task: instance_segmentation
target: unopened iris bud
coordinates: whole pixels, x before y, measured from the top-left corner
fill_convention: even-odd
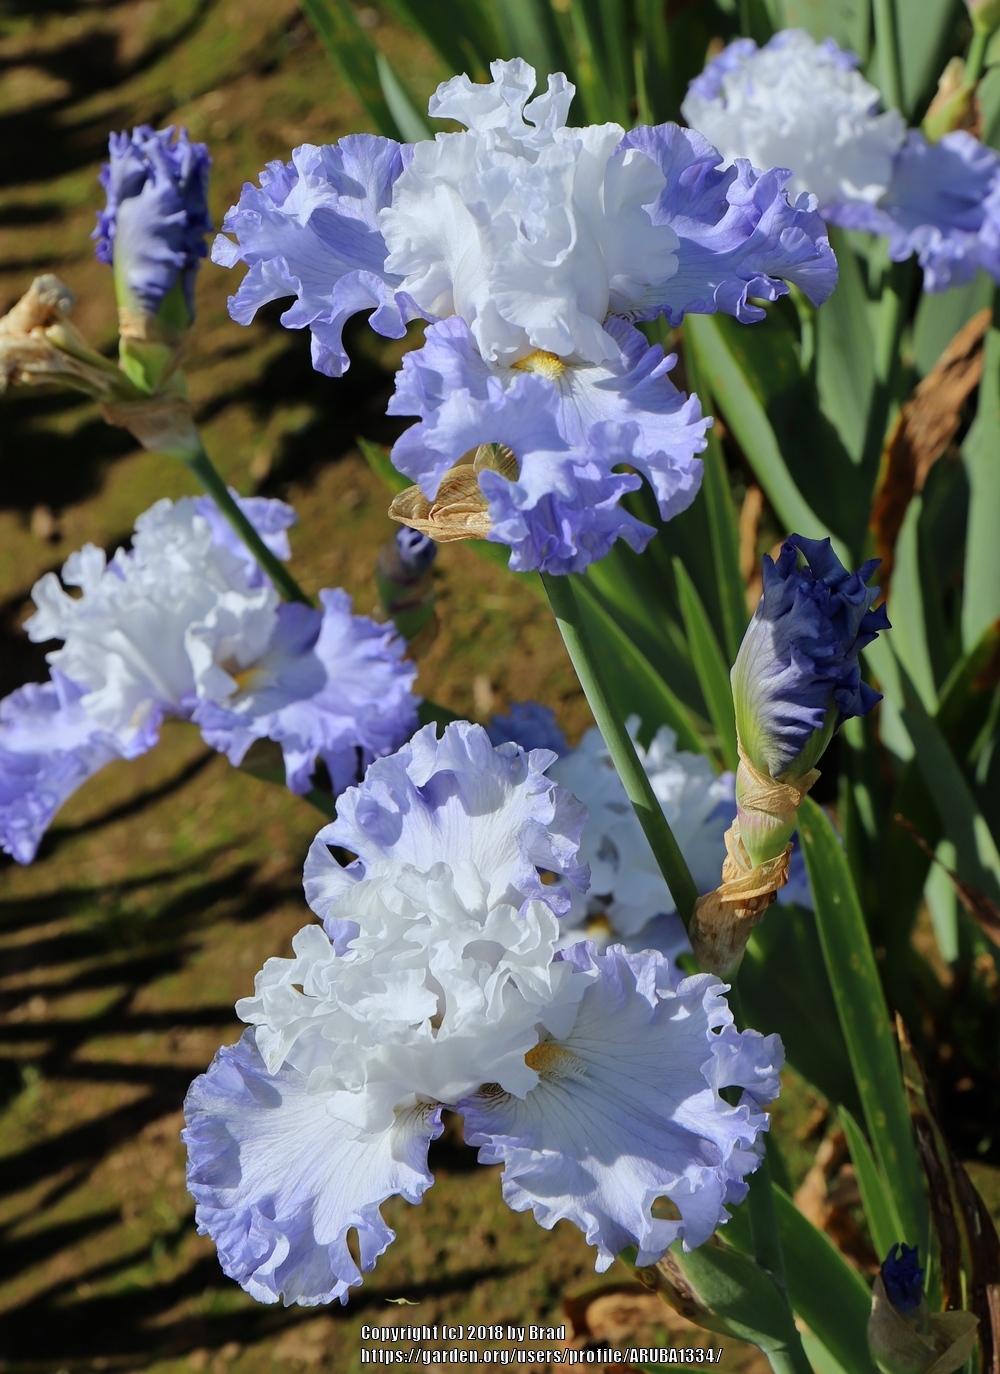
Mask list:
[[[921,129],[927,139],[932,142],[938,142],[949,133],[962,129],[970,129],[976,124],[977,112],[975,85],[966,79],[966,64],[961,58],[955,57],[950,60],[939,77],[937,91],[922,122]]]
[[[437,554],[437,546],[431,538],[415,529],[404,526],[395,532],[393,538],[384,544],[379,553],[376,570],[376,580],[383,609],[391,617],[400,633],[410,642],[433,621],[435,598],[431,583],[430,570]]]
[[[988,34],[992,33],[1000,24],[1000,0],[966,0],[966,4],[973,22],[974,28]]]
[[[422,577],[434,562],[437,552],[437,546],[429,536],[409,527],[401,527],[395,534],[395,545],[401,569],[412,578]]]
[[[860,678],[859,654],[889,623],[884,606],[871,609],[879,588],[867,585],[878,561],[873,559],[852,574],[839,561],[828,539],[814,540],[793,534],[785,543],[776,562],[765,555],[763,571],[763,595],[745,634],[731,674],[740,758],[737,780],[740,836],[753,866],[780,855],[795,828],[798,804],[816,777],[815,767],[839,725],[846,719],[866,713],[881,697]]]
[[[108,197],[93,234],[98,259],[113,267],[122,343],[122,365],[139,385],[154,391],[176,361],[176,346],[194,316],[194,282],[199,260],[206,254],[205,237],[211,226],[206,200],[209,154],[205,145],[191,141],[185,130],[156,130],[142,125],[130,132],[112,133],[109,140],[109,159],[99,175]]]
[[[866,562],[856,574],[847,571],[833,552],[829,539],[813,540],[795,534],[785,542],[777,561],[764,557],[762,597],[742,641],[731,673],[739,758],[736,779],[737,817],[727,833],[721,885],[698,900],[690,935],[700,966],[727,978],[739,967],[750,933],[787,879],[791,840],[803,798],[818,776],[815,766],[842,721],[868,711],[881,697],[860,678],[859,653],[889,624],[884,608],[871,609],[879,590],[867,584],[878,560]]]
[[[895,1310],[903,1315],[911,1315],[919,1309],[923,1302],[923,1291],[924,1269],[919,1265],[919,1247],[910,1247],[904,1243],[893,1245],[881,1266],[880,1273],[886,1296]]]
[[[918,1248],[893,1244],[874,1283],[868,1333],[871,1352],[883,1374],[955,1374],[966,1362],[975,1349],[978,1321],[974,1314],[963,1311],[928,1313],[923,1294],[924,1271],[919,1264]]]

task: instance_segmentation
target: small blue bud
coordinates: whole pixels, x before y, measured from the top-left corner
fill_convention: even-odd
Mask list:
[[[407,526],[403,526],[395,532],[395,540],[400,562],[405,571],[414,577],[421,575],[429,569],[437,556],[437,544],[428,536]]]
[[[888,1299],[897,1312],[904,1314],[914,1313],[920,1306],[923,1300],[924,1269],[919,1266],[919,1247],[909,1247],[904,1243],[893,1245],[881,1266],[881,1277]]]
[[[569,745],[552,709],[533,701],[513,702],[507,715],[495,715],[486,727],[491,741],[495,746],[512,741],[527,751],[539,748],[549,749],[560,755],[566,753]]]

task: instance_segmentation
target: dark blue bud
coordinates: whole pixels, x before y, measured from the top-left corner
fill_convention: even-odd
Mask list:
[[[919,1266],[919,1247],[910,1247],[905,1244],[893,1244],[881,1267],[881,1275],[886,1294],[893,1307],[902,1314],[908,1314],[918,1310],[923,1300],[924,1269]]]

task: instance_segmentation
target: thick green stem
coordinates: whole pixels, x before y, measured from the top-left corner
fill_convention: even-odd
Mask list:
[[[880,56],[882,92],[887,106],[903,111],[903,93],[895,5],[894,0],[874,0],[875,31],[877,47]]]
[[[226,484],[200,444],[196,452],[183,454],[184,460],[206,491],[214,500],[225,517],[282,596],[289,600],[298,601],[308,605],[312,603],[285,565],[272,553],[232,496]]]
[[[765,1152],[758,1168],[753,1175],[745,1205],[749,1216],[754,1257],[759,1265],[771,1274],[787,1298],[787,1285],[784,1259],[774,1202],[773,1185],[765,1141]],[[765,1351],[775,1374],[811,1374],[811,1368],[800,1340],[794,1345],[779,1351]],[[728,1000],[738,1027],[744,1028],[745,1022],[738,985],[734,982],[728,995]],[[794,1330],[794,1316],[789,1302],[790,1323]]]
[[[612,706],[600,672],[595,649],[587,640],[571,576],[542,575],[542,581],[573,666],[625,790],[636,812],[657,863],[667,883],[679,914],[686,926],[690,924],[698,892],[688,867],[637,754],[631,737]]]
[[[796,1346],[785,1349],[770,1349],[763,1352],[766,1356],[774,1374],[813,1374],[813,1369],[800,1342]]]
[[[977,27],[974,30],[965,65],[964,78],[967,85],[972,86],[977,85],[983,74],[985,68],[987,51],[991,34],[984,29]]]

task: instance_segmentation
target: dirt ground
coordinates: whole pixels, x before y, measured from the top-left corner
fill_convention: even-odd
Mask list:
[[[0,1088],[4,1100],[0,1138],[0,1369],[13,1370],[291,1371],[360,1369],[363,1325],[566,1323],[565,1298],[595,1283],[590,1250],[568,1224],[547,1233],[502,1205],[497,1178],[451,1133],[432,1150],[437,1182],[418,1212],[397,1200],[385,1210],[399,1237],[347,1309],[297,1310],[258,1306],[221,1274],[211,1244],[195,1234],[184,1177],[180,1106],[188,1083],[240,1029],[232,1008],[267,955],[286,953],[291,935],[308,919],[300,884],[301,863],[319,818],[305,801],[229,767],[188,728],[172,725],[150,757],[112,766],[64,810],[32,868],[0,868]],[[79,293],[78,322],[95,340],[110,347],[114,313],[110,273],[93,261],[89,235],[100,196],[95,177],[110,127],[181,122],[213,148],[212,208],[217,223],[245,180],[299,142],[330,140],[365,123],[291,0],[103,0],[12,0],[0,20],[2,181],[0,309],[6,309],[37,272],[56,271]],[[232,324],[224,306],[234,275],[209,265],[202,270],[188,373],[209,450],[235,486],[289,499],[302,515],[294,540],[296,574],[307,587],[346,586],[362,611],[373,611],[375,550],[391,533],[384,492],[355,449],[356,434],[389,442],[394,432],[383,411],[401,349],[359,328],[349,377],[334,383],[310,371],[307,338],[278,328],[275,308],[249,330]],[[87,404],[62,397],[18,397],[3,406],[0,495],[0,693],[44,674],[42,658],[20,631],[33,581],[87,539],[114,547],[154,498],[192,490],[185,470],[135,449]],[[438,560],[439,634],[421,656],[421,687],[460,714],[480,718],[514,698],[537,697],[557,707],[571,735],[588,719],[550,619],[531,589],[460,546]],[[623,1295],[592,1308],[593,1339],[647,1345],[708,1343],[650,1298]],[[816,1101],[792,1083],[777,1125],[798,1178],[816,1147],[803,1142]],[[429,91],[440,74],[411,36],[385,29],[396,63]],[[726,1342],[725,1370],[764,1369],[754,1353]]]

